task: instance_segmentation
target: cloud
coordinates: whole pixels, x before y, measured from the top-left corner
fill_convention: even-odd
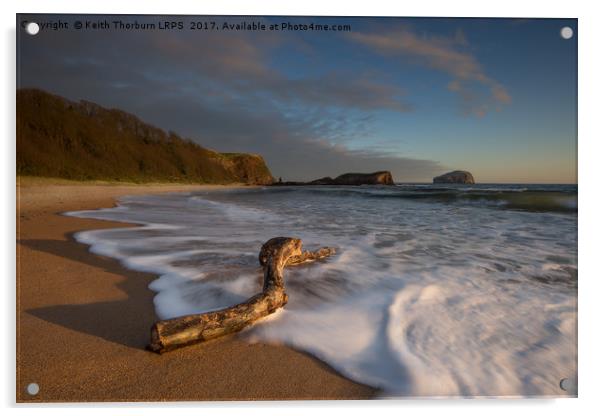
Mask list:
[[[261,33],[240,34],[240,33],[209,33],[203,35],[203,43],[199,44],[192,37],[176,33],[161,34],[149,37],[149,50],[168,58],[170,65],[178,67],[187,72],[194,71],[202,80],[225,85],[227,90],[235,96],[245,95],[268,96],[276,98],[284,104],[306,103],[313,106],[338,107],[370,111],[382,109],[400,112],[411,111],[411,106],[405,101],[405,91],[397,86],[378,82],[365,75],[355,73],[351,75],[335,70],[316,76],[291,79],[267,65],[271,60],[270,54],[279,47],[307,49],[307,44],[296,45],[299,41],[297,37],[285,34],[277,36]]]
[[[488,76],[475,56],[463,50],[468,44],[463,32],[458,31],[455,36],[450,38],[433,36],[429,37],[419,36],[408,30],[403,30],[384,33],[351,33],[347,37],[355,42],[370,48],[381,54],[389,56],[402,56],[413,60],[417,63],[448,74],[452,77],[452,81],[447,85],[448,89],[461,97],[465,112],[477,115],[483,115],[493,107],[509,104],[511,100],[510,95],[502,84]],[[488,97],[484,98],[479,93],[477,86],[485,87],[488,91]]]
[[[155,120],[164,120],[178,127],[178,131],[195,132],[195,137],[205,146],[223,151],[242,151],[259,153],[264,156],[274,175],[289,180],[306,180],[326,176],[335,176],[348,171],[365,171],[390,170],[396,180],[413,181],[421,181],[433,177],[436,173],[442,171],[446,168],[437,162],[400,156],[385,152],[362,150],[351,150],[343,143],[337,141],[339,134],[361,128],[362,120],[344,118],[336,120],[337,127],[332,130],[317,123],[322,120],[312,116],[302,119],[297,118],[290,120],[275,107],[265,105],[253,112],[253,102],[239,101],[229,106],[216,106],[214,102],[200,102],[175,98],[156,103],[153,107],[141,108],[139,112]],[[328,114],[326,125],[337,119],[337,114]],[[163,114],[165,108],[169,108],[174,115],[167,117]]]

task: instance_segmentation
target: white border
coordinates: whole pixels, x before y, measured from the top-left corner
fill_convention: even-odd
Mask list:
[[[522,0],[499,0],[495,2],[462,0],[444,1],[424,0],[409,2],[371,0],[366,2],[305,0],[294,3],[279,1],[246,2],[242,1],[188,2],[174,0],[158,1],[100,0],[96,2],[21,0],[15,5],[2,2],[3,63],[1,80],[3,89],[0,125],[3,129],[1,174],[4,198],[0,204],[3,237],[0,252],[2,258],[4,286],[2,293],[3,322],[1,395],[3,405],[10,407],[9,412],[38,409],[52,415],[81,413],[80,406],[85,406],[87,413],[104,414],[108,407],[119,407],[119,414],[164,414],[166,405],[179,414],[198,414],[202,412],[233,414],[244,412],[248,415],[282,412],[292,415],[343,410],[347,414],[362,414],[371,410],[396,415],[402,412],[444,412],[451,415],[465,415],[482,413],[507,415],[519,411],[543,411],[548,415],[567,415],[599,408],[600,358],[602,347],[600,340],[601,296],[601,274],[596,260],[599,250],[601,187],[599,183],[600,147],[602,136],[600,126],[600,75],[602,71],[599,42],[602,37],[602,22],[594,2],[561,1],[529,2]],[[579,17],[579,278],[579,399],[549,400],[484,400],[313,402],[192,403],[174,404],[69,405],[15,406],[15,354],[14,350],[15,310],[15,185],[15,144],[15,17],[16,13],[120,13],[143,14],[211,14],[399,16],[516,17]]]

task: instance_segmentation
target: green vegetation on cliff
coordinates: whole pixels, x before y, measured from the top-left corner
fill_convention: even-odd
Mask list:
[[[188,139],[184,139],[172,132],[167,132],[143,122],[135,116],[116,109],[107,109],[88,101],[73,102],[37,89],[22,89],[17,91],[17,175],[53,177],[77,180],[103,180],[139,182],[233,183],[264,184],[272,183],[273,178],[262,157],[258,155],[239,153],[219,153],[202,147]]]

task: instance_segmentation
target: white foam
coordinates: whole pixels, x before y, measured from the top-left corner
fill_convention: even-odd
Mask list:
[[[420,396],[516,396],[550,394],[558,393],[558,381],[564,377],[576,377],[576,360],[564,358],[567,352],[574,352],[575,340],[571,324],[575,322],[575,310],[567,303],[553,307],[569,307],[560,321],[550,313],[550,306],[536,300],[528,305],[513,303],[511,297],[506,298],[503,293],[493,292],[485,294],[480,290],[466,292],[466,287],[445,282],[445,285],[411,286],[399,292],[389,310],[388,338],[399,362],[405,363],[412,371],[412,394]]]

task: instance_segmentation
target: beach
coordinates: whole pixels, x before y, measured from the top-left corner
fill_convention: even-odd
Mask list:
[[[104,183],[85,184],[66,181],[18,178],[17,193],[17,402],[220,400],[357,399],[375,397],[375,389],[351,381],[341,376],[325,363],[307,354],[284,346],[262,343],[248,343],[236,335],[160,355],[145,350],[151,325],[157,320],[153,304],[154,292],[147,288],[156,275],[126,269],[116,260],[90,253],[87,246],[74,241],[73,234],[79,231],[132,226],[124,223],[62,216],[61,212],[114,207],[116,198],[126,195],[214,189],[216,185],[120,185]],[[25,389],[31,383],[37,383],[40,388],[38,395],[30,396]]]

